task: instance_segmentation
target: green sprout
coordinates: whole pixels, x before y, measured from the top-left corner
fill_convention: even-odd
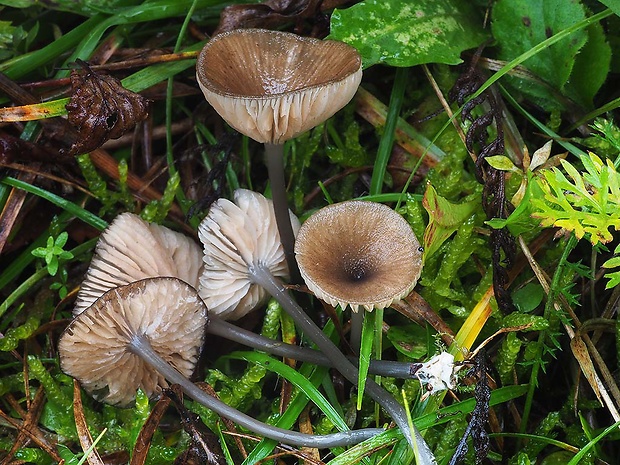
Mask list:
[[[58,290],[61,299],[67,296],[68,291],[66,286],[67,280],[67,273],[65,269],[60,267],[61,263],[70,260],[74,257],[73,253],[64,249],[68,239],[68,233],[64,231],[55,238],[52,236],[48,237],[46,246],[36,248],[31,252],[33,256],[44,259],[48,273],[52,276],[56,276],[60,270],[59,281],[52,283],[49,289]]]

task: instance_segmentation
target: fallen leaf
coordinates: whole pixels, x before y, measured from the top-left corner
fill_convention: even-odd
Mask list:
[[[288,22],[294,22],[303,19],[310,19],[314,18],[320,22],[322,14],[320,10],[322,0],[268,0],[259,4],[241,4],[228,6],[223,9],[220,16],[220,22],[214,35],[236,29],[243,28],[265,28],[270,29]]]
[[[72,70],[71,75],[72,95],[69,102],[66,106],[68,113],[68,120],[78,133],[77,142],[72,145],[69,151],[69,155],[74,155],[90,152],[101,146],[106,140],[118,138],[134,127],[136,123],[144,120],[148,115],[149,101],[140,95],[124,88],[116,78],[94,72],[85,62],[79,61],[82,71]]]

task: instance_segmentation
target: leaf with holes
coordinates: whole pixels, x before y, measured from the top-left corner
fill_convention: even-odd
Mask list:
[[[83,67],[83,71],[73,70],[71,74],[72,96],[66,107],[69,121],[78,132],[78,141],[72,145],[68,155],[75,155],[92,151],[99,147],[108,140],[118,138],[134,127],[136,123],[144,120],[148,115],[149,101],[140,95],[125,89],[117,79],[111,76],[98,74],[91,70],[84,62],[78,63]]]

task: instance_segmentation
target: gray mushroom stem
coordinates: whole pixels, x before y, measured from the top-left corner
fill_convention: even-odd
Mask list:
[[[313,364],[333,367],[333,363],[323,352],[305,347],[302,347],[271,339],[241,328],[233,324],[218,318],[211,317],[207,328],[207,332],[261,351],[275,355]],[[369,373],[392,378],[411,379],[421,364],[384,360],[371,360],[369,369]],[[355,357],[346,357],[349,361],[355,364],[359,360]]]
[[[333,364],[340,373],[353,384],[357,385],[359,371],[321,330],[316,325],[290,295],[280,281],[271,274],[269,270],[259,264],[255,264],[248,269],[254,283],[263,287],[280,303],[285,311],[293,318],[299,329],[305,333],[318,347]],[[386,410],[406,438],[413,450],[417,448],[420,454],[421,464],[436,464],[432,453],[420,433],[414,425],[412,429],[416,440],[412,437],[406,413],[402,405],[398,403],[396,399],[370,378],[366,383],[365,391],[380,405]]]
[[[284,252],[290,275],[291,282],[298,285],[302,280],[297,263],[295,258],[294,247],[295,238],[292,226],[289,212],[284,169],[284,157],[283,144],[277,144],[265,143],[266,157],[266,161],[271,189],[276,222]]]
[[[263,423],[241,412],[204,392],[180,373],[167,362],[155,351],[146,337],[137,335],[132,337],[129,346],[130,351],[141,358],[155,369],[170,382],[179,385],[187,395],[204,406],[257,434],[286,444],[303,447],[322,448],[328,448],[354,445],[385,431],[378,428],[371,428],[347,431],[322,436],[305,434],[280,428]]]

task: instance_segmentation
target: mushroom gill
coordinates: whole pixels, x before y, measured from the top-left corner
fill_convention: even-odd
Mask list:
[[[96,247],[96,251],[77,296],[73,314],[77,315],[93,304],[99,297],[112,288],[150,277],[165,276],[177,277],[195,287],[198,287],[198,278],[202,268],[201,249],[191,238],[160,225],[149,223],[132,213],[124,213],[117,216],[100,237]]]

